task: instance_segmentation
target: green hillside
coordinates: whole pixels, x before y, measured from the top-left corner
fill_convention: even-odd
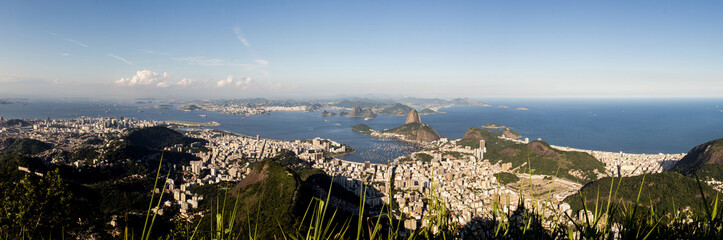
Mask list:
[[[24,172],[18,170],[18,167],[24,167],[32,171],[39,171],[43,172],[47,170],[45,165],[41,159],[35,158],[17,154],[8,154],[0,157],[0,184],[4,184],[11,183],[18,180],[22,178],[25,174]]]
[[[400,103],[396,103],[396,104],[389,106],[384,107],[378,114],[383,115],[391,115],[404,116],[410,112],[413,108],[410,107],[406,105]]]
[[[150,189],[153,184],[152,178],[143,173],[151,172],[132,170],[141,164],[132,161],[127,164],[119,164],[115,166],[98,168],[86,167],[79,169],[65,165],[57,166],[45,163],[41,159],[15,154],[9,154],[0,158],[0,193],[3,197],[3,206],[0,212],[0,223],[3,227],[3,233],[12,235],[24,230],[26,239],[62,239],[63,235],[75,236],[79,239],[90,239],[87,229],[95,229],[95,238],[106,239],[112,238],[105,230],[111,215],[130,213],[139,213],[147,209]],[[141,219],[135,215],[130,215],[129,233],[140,232],[138,223],[143,224]],[[167,231],[168,218],[161,216],[158,220],[159,232]],[[132,174],[143,174],[146,179],[126,179]],[[32,173],[28,173],[18,167],[28,168]],[[107,182],[97,182],[101,178],[106,178]],[[123,171],[127,174],[115,174]]]
[[[513,139],[517,139],[521,138],[521,135],[515,131],[509,128],[503,128],[505,129],[501,130],[500,135],[504,137]]]
[[[430,127],[428,124],[416,123],[411,123],[405,124],[399,127],[382,131],[384,133],[390,133],[399,134],[405,136],[405,140],[426,141],[432,141],[437,140],[441,137],[437,134],[435,130]]]
[[[334,112],[330,112],[325,110],[321,112],[320,115],[321,116],[335,116],[338,114]]]
[[[275,226],[279,224],[286,227],[285,231],[291,231],[297,227],[300,220],[298,216],[303,216],[303,212],[311,196],[307,195],[299,195],[310,193],[307,191],[302,191],[302,182],[297,174],[279,163],[271,160],[267,160],[254,165],[251,174],[233,187],[232,193],[239,201],[239,208],[238,216],[241,216],[239,223],[253,220],[255,224],[259,224],[259,226]],[[258,230],[260,239],[272,239],[274,234],[278,234],[279,229],[265,227]],[[256,215],[263,216],[257,220]],[[258,205],[264,205],[260,209]]]
[[[290,152],[283,152],[277,156],[250,165],[251,170],[250,174],[238,183],[223,183],[193,187],[191,191],[205,196],[199,208],[208,211],[215,212],[225,205],[225,211],[224,218],[228,219],[234,213],[232,209],[237,208],[236,214],[235,229],[248,229],[248,226],[258,226],[258,231],[256,239],[281,239],[282,231],[288,235],[292,235],[298,229],[305,212],[314,195],[313,188],[321,188],[327,190],[332,182],[330,177],[320,170],[311,168],[303,161]],[[331,195],[352,203],[358,203],[358,197],[342,188],[341,186],[334,184]],[[212,218],[204,218],[200,224],[199,230],[203,232],[211,229],[216,220]],[[342,212],[337,212],[337,219],[347,219],[352,215]],[[248,239],[247,232],[240,232],[241,239]],[[226,186],[230,187],[227,194]]]
[[[704,213],[705,211],[698,184],[695,179],[676,173],[668,172],[660,173],[619,178],[606,177],[590,183],[586,185],[578,191],[585,197],[589,209],[595,209],[595,203],[599,195],[599,201],[602,207],[607,204],[610,191],[611,181],[613,185],[613,194],[617,193],[614,198],[613,202],[618,204],[623,203],[627,205],[634,204],[638,196],[638,192],[641,188],[641,181],[643,184],[639,204],[647,208],[652,203],[658,214],[673,213],[678,210],[688,207],[695,213],[700,214]],[[564,201],[570,204],[574,212],[582,208],[582,202],[580,199],[580,194],[574,194],[567,197]],[[708,201],[712,201],[715,197],[717,193],[713,188],[701,183],[704,192]]]
[[[436,114],[437,112],[437,111],[427,108],[424,109],[420,111],[419,110],[419,114],[423,115],[427,115]]]
[[[202,108],[201,108],[196,105],[190,104],[191,105],[186,105],[179,107],[178,106],[178,110],[191,111],[202,110]]]
[[[3,143],[7,146],[0,146],[0,149],[2,149],[2,153],[7,154],[11,153],[24,154],[29,154],[31,155],[41,153],[45,151],[53,148],[53,144],[46,143],[38,140],[26,138],[20,139],[9,139]]]
[[[156,126],[154,127],[148,127],[134,130],[123,139],[130,144],[140,146],[152,149],[159,149],[172,146],[178,144],[190,144],[194,142],[199,142],[204,144],[208,141],[201,139],[189,138],[184,136],[179,132],[169,128],[160,126]]]
[[[721,139],[713,140],[695,147],[688,152],[671,170],[688,176],[698,175],[702,179],[712,178],[720,181],[723,180],[723,138]]]
[[[32,125],[28,122],[24,120],[20,119],[7,119],[9,120],[0,121],[0,127],[15,127],[19,126],[24,127]]]
[[[515,183],[519,181],[521,179],[514,174],[506,172],[499,172],[494,174],[498,182],[504,185],[511,183]]]
[[[364,124],[359,124],[352,126],[351,130],[358,132],[368,134],[374,131],[372,128]]]
[[[507,163],[511,163],[513,168],[521,166],[529,161],[533,174],[549,175],[554,176],[559,168],[559,172],[556,176],[582,183],[596,180],[599,175],[605,172],[604,164],[587,153],[573,151],[569,152],[562,151],[551,148],[548,143],[541,141],[534,141],[527,144],[521,144],[497,138],[502,132],[493,132],[487,129],[473,127],[468,129],[464,136],[459,143],[464,146],[469,146],[475,148],[479,148],[479,140],[486,140],[487,153],[485,153],[485,159],[489,159],[494,164],[498,162]],[[527,165],[523,168],[518,169],[518,172],[528,172]]]

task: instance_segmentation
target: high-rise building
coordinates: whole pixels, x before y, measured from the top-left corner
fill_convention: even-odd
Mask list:
[[[480,140],[479,144],[480,144],[478,149],[474,149],[474,152],[473,150],[474,155],[477,159],[482,160],[484,159],[484,152],[486,152],[486,144],[485,140]]]

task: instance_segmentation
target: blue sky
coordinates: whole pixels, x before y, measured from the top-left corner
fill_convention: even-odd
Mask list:
[[[3,1],[0,5],[0,97],[28,97],[41,96],[111,98],[156,97],[220,98],[233,97],[321,97],[347,95],[363,96],[476,97],[723,97],[723,1],[639,1],[444,1],[157,1]]]

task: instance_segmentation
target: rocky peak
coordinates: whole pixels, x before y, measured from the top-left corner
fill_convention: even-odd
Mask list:
[[[409,113],[406,119],[406,120],[405,124],[414,123],[421,123],[421,119],[418,113],[415,109],[412,109]]]
[[[353,116],[355,117],[359,115],[360,115],[360,114],[362,110],[361,108],[357,106],[357,107],[354,108],[349,114],[349,116]]]
[[[372,119],[376,117],[376,115],[373,111],[372,109],[363,109],[359,107],[355,107],[347,116],[347,117],[356,118],[367,118]]]

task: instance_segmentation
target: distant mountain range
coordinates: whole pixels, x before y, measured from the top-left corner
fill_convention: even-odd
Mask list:
[[[386,106],[386,107],[378,113],[381,115],[392,115],[403,116],[412,110],[414,109],[406,105],[400,103],[396,103],[396,104],[390,106]]]
[[[346,116],[352,118],[359,118],[372,119],[376,118],[376,115],[372,109],[363,109],[359,107],[355,107],[352,111],[347,114]]]
[[[261,98],[226,99],[214,100],[195,100],[175,101],[171,103],[183,105],[181,110],[195,110],[187,108],[194,104],[211,103],[225,105],[229,104],[242,105],[246,105],[251,107],[270,106],[283,106],[287,107],[302,106],[307,106],[309,110],[313,110],[326,107],[336,107],[348,109],[352,109],[358,107],[372,109],[383,115],[403,115],[413,108],[421,109],[432,108],[428,110],[423,110],[422,114],[431,114],[436,111],[432,110],[442,107],[461,106],[491,106],[482,102],[471,100],[467,98],[444,99],[438,98],[432,98],[428,99],[424,98],[372,98],[346,97],[345,98],[296,100],[291,99],[281,100],[273,100]]]

